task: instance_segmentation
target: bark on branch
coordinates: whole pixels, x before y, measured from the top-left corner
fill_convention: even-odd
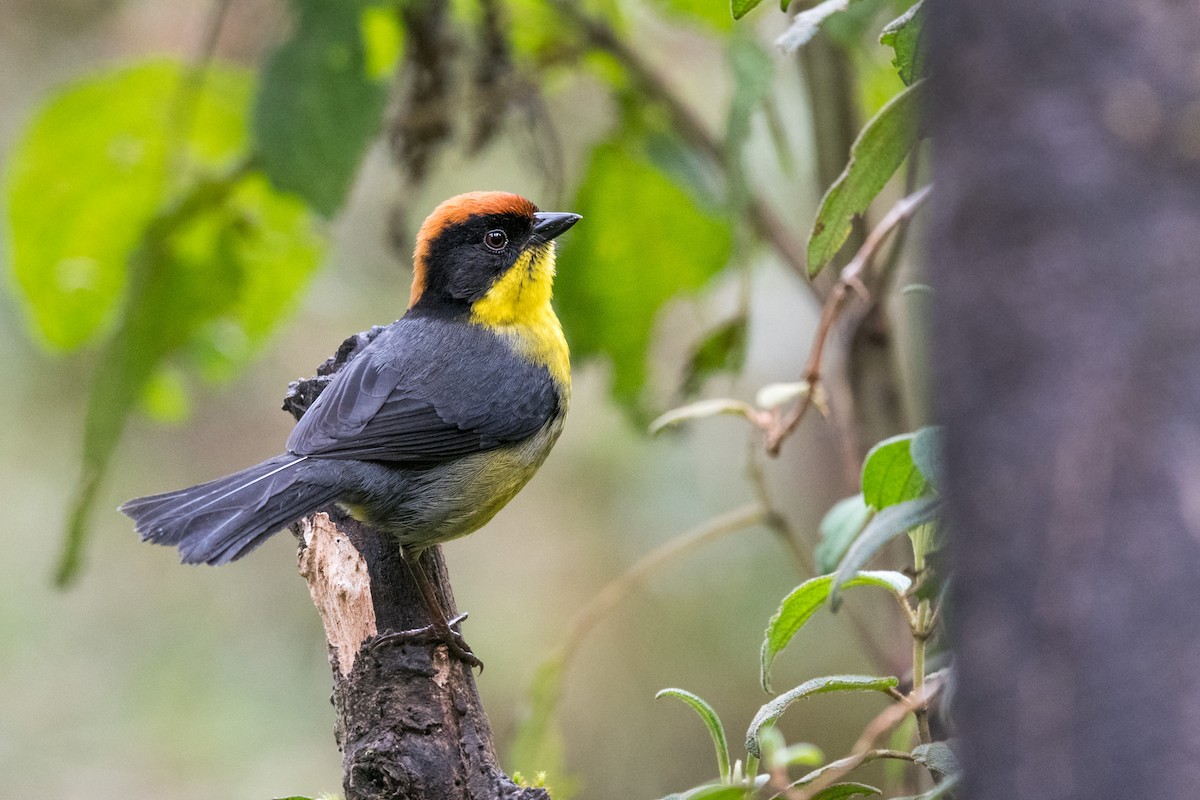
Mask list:
[[[343,756],[345,800],[392,800],[399,797],[432,800],[549,800],[545,790],[519,788],[498,766],[490,728],[471,670],[439,644],[378,644],[378,634],[424,627],[429,621],[418,585],[393,538],[354,520],[337,507],[331,507],[299,522],[293,528],[300,540],[299,566],[325,626],[334,681],[335,737]],[[284,408],[299,418],[334,373],[374,336],[372,332],[349,338],[337,354],[320,368],[318,378],[293,384]],[[432,547],[422,555],[421,566],[437,590],[443,608],[450,616],[457,613],[440,547]]]

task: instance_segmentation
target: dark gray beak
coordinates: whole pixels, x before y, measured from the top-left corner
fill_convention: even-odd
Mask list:
[[[572,213],[550,212],[538,212],[534,214],[535,222],[533,234],[544,242],[549,242],[566,231],[581,219],[580,215]]]

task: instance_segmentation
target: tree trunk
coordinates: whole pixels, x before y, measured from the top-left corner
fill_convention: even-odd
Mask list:
[[[400,797],[427,800],[550,800],[545,790],[518,788],[498,766],[489,725],[470,668],[447,653],[445,645],[377,643],[377,634],[423,628],[429,621],[419,588],[394,539],[355,521],[335,506],[302,520],[294,529],[301,541],[299,563],[325,627],[334,679],[335,737],[343,755],[345,800],[392,800]],[[377,330],[348,339],[334,356],[319,369],[317,378],[293,384],[283,406],[299,419],[336,371],[376,334]],[[444,610],[451,616],[457,614],[440,547],[432,547],[422,557],[423,569],[437,590]]]
[[[935,394],[946,429],[948,514],[955,574],[952,627],[959,672],[954,704],[971,800],[1178,798],[1200,797],[1200,264],[1200,14],[1196,3],[1167,0],[941,0],[930,8],[931,126],[935,148],[935,202],[930,241],[935,289]]]

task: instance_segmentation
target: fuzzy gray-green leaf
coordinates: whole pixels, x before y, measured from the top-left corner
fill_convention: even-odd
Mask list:
[[[901,79],[906,85],[923,76],[924,66],[922,55],[919,47],[924,17],[922,0],[918,0],[901,16],[885,26],[880,35],[880,43],[893,49],[894,54],[893,63]]]
[[[896,677],[888,677],[853,675],[836,675],[812,679],[777,697],[760,708],[749,726],[746,737],[746,749],[749,754],[757,758],[762,755],[759,739],[761,731],[775,722],[793,702],[819,694],[834,692],[855,691],[873,691],[885,693],[899,685]]]
[[[831,574],[812,578],[804,582],[786,596],[768,623],[760,651],[760,679],[764,690],[770,691],[770,671],[775,658],[826,601],[829,597],[835,576]],[[911,585],[911,580],[901,573],[892,571],[864,571],[852,577],[844,583],[844,587],[863,586],[874,586],[887,589],[902,599]]]
[[[864,461],[862,476],[863,497],[867,505],[878,511],[893,505],[922,496],[926,491],[926,482],[922,474],[913,462],[911,447],[914,434],[910,433],[889,438],[876,444],[868,453]]]
[[[825,515],[819,525],[819,540],[814,552],[817,571],[821,573],[833,572],[853,541],[861,532],[872,516],[872,511],[866,504],[861,493],[837,502]]]
[[[900,93],[885,105],[865,126],[852,146],[848,165],[823,197],[809,236],[807,251],[809,276],[814,277],[833,258],[849,236],[854,218],[864,212],[901,165],[917,140],[922,82],[917,82]]]
[[[840,605],[840,589],[850,581],[859,571],[886,543],[918,526],[934,521],[940,511],[941,499],[934,494],[890,506],[876,515],[850,547],[838,568],[830,592],[829,603],[835,612]]]
[[[943,448],[943,429],[939,426],[928,426],[920,429],[915,433],[910,444],[910,451],[912,462],[930,484],[935,488],[941,488],[944,475]]]
[[[666,696],[678,699],[690,706],[701,718],[707,728],[715,748],[719,774],[723,782],[729,780],[731,772],[727,740],[723,726],[716,712],[709,703],[694,693],[681,689],[669,688],[659,691],[656,695],[656,699]]]
[[[961,769],[956,755],[949,742],[942,741],[919,745],[913,749],[912,754],[916,762],[943,775],[954,775],[959,773]]]

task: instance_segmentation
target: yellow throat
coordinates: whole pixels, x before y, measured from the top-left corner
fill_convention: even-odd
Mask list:
[[[534,363],[545,367],[566,395],[570,386],[569,350],[559,321],[551,304],[553,279],[555,274],[555,246],[552,242],[541,246],[531,246],[523,252],[514,265],[501,276],[486,294],[472,305],[471,321],[507,337],[517,352]]]

